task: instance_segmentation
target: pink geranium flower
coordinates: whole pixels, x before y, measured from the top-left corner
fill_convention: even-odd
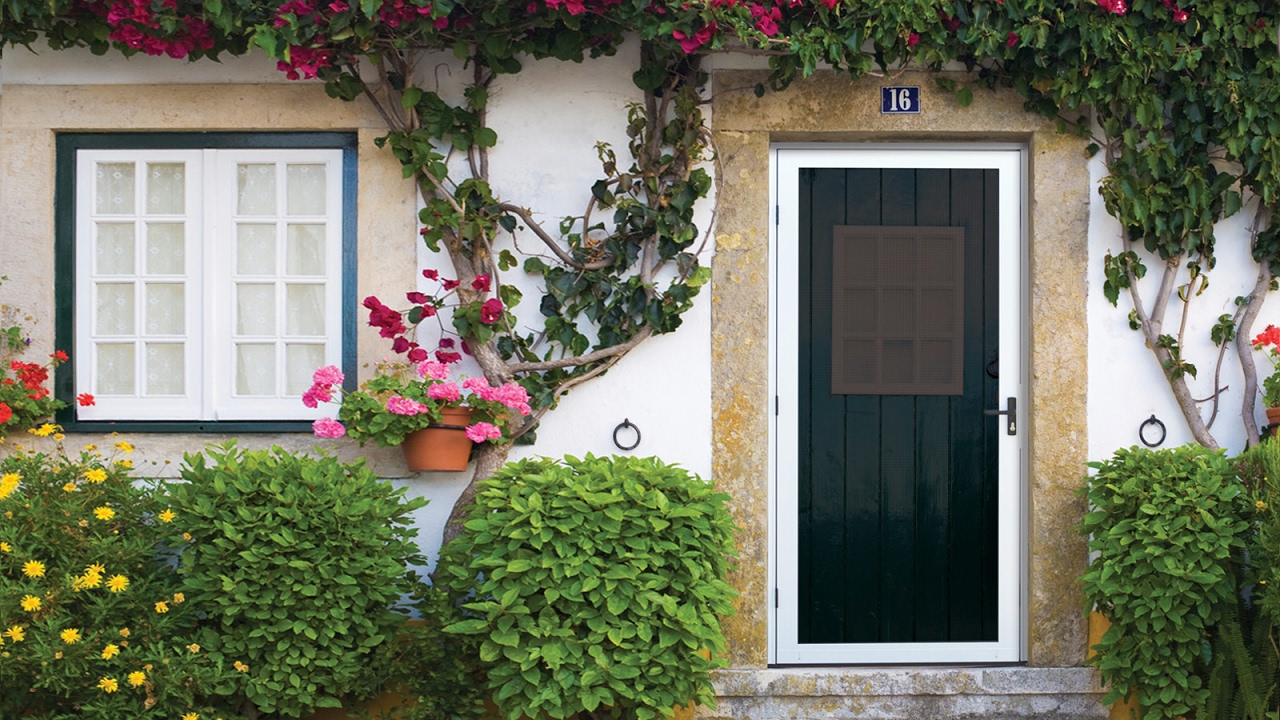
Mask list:
[[[339,422],[331,418],[322,418],[317,420],[313,424],[313,432],[315,436],[323,438],[338,438],[343,437],[346,433],[345,427]]]
[[[429,398],[434,399],[444,400],[448,402],[455,402],[459,401],[461,397],[461,393],[457,384],[452,382],[446,382],[438,385],[434,385],[429,388],[427,392]]]
[[[468,438],[477,443],[492,439],[496,439],[500,438],[502,434],[499,428],[491,423],[483,422],[478,422],[468,427],[465,432]]]

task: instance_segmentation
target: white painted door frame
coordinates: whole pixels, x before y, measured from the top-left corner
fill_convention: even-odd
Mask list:
[[[1028,317],[1028,164],[1026,147],[1013,144],[782,144],[771,147],[771,194],[775,223],[769,232],[772,269],[770,280],[770,387],[775,396],[775,415],[770,418],[770,503],[769,620],[770,630],[769,663],[776,664],[1016,663],[1026,658],[1026,497],[1028,413],[1026,329]],[[999,434],[997,640],[993,642],[840,644],[801,644],[798,640],[798,480],[798,298],[780,288],[795,288],[798,281],[799,171],[803,168],[956,168],[993,169],[999,172],[1000,361],[999,398],[1017,397],[1017,435]]]

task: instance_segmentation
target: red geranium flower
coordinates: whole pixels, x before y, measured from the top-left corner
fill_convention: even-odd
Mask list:
[[[6,423],[11,418],[13,414],[12,410],[8,404],[0,401],[0,424]]]
[[[77,402],[82,407],[92,406],[95,405],[95,399],[93,395],[88,393],[82,393],[77,396]]]

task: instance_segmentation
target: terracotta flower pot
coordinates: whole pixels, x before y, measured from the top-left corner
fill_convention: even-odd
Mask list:
[[[441,410],[442,422],[408,434],[401,445],[408,469],[412,471],[462,471],[466,469],[473,442],[465,435],[465,427],[470,424],[472,412],[470,408],[445,408]]]
[[[1273,435],[1276,435],[1280,427],[1280,406],[1266,408],[1266,415],[1269,423],[1273,428]]]

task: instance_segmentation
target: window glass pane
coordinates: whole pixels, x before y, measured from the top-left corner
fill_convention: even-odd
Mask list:
[[[135,298],[134,283],[111,283],[97,285],[96,319],[95,332],[100,335],[133,335],[135,331]]]
[[[237,165],[237,215],[276,215],[276,168],[274,164],[257,164],[243,163]]]
[[[251,284],[237,283],[236,334],[244,336],[272,336],[276,335],[275,284]]]
[[[286,275],[323,275],[325,271],[325,254],[326,226],[310,224],[290,224],[287,231],[286,246]]]
[[[287,178],[286,191],[288,215],[324,215],[326,208],[326,166],[322,164],[288,164],[287,169]]]
[[[148,168],[146,213],[154,215],[163,214],[182,214],[184,210],[185,188],[183,163],[147,163]]]
[[[95,211],[100,214],[133,214],[135,210],[135,168],[133,163],[98,163],[96,170],[96,184]]]
[[[237,224],[237,246],[236,273],[244,275],[274,275],[276,271],[276,225]]]
[[[286,288],[286,334],[290,336],[320,336],[325,334],[325,286],[319,285],[288,284]]]
[[[244,396],[275,396],[275,346],[262,344],[254,345],[239,344],[236,348],[236,394]]]
[[[95,249],[96,273],[104,275],[130,275],[134,273],[135,255],[135,228],[133,223],[96,223],[97,241]]]
[[[180,275],[185,273],[185,226],[181,223],[147,223],[147,241],[146,272],[153,275],[162,274]]]
[[[311,386],[314,371],[325,364],[325,346],[321,344],[298,344],[292,343],[286,345],[286,395],[293,396],[299,396]]]
[[[146,395],[185,395],[184,360],[184,346],[179,343],[146,343]]]
[[[185,306],[184,297],[185,286],[180,283],[146,283],[146,333],[150,335],[181,335],[185,332],[184,321]]]
[[[97,393],[105,395],[133,395],[135,391],[135,364],[134,359],[135,351],[134,344],[100,344],[96,346],[97,355],[95,387]]]

